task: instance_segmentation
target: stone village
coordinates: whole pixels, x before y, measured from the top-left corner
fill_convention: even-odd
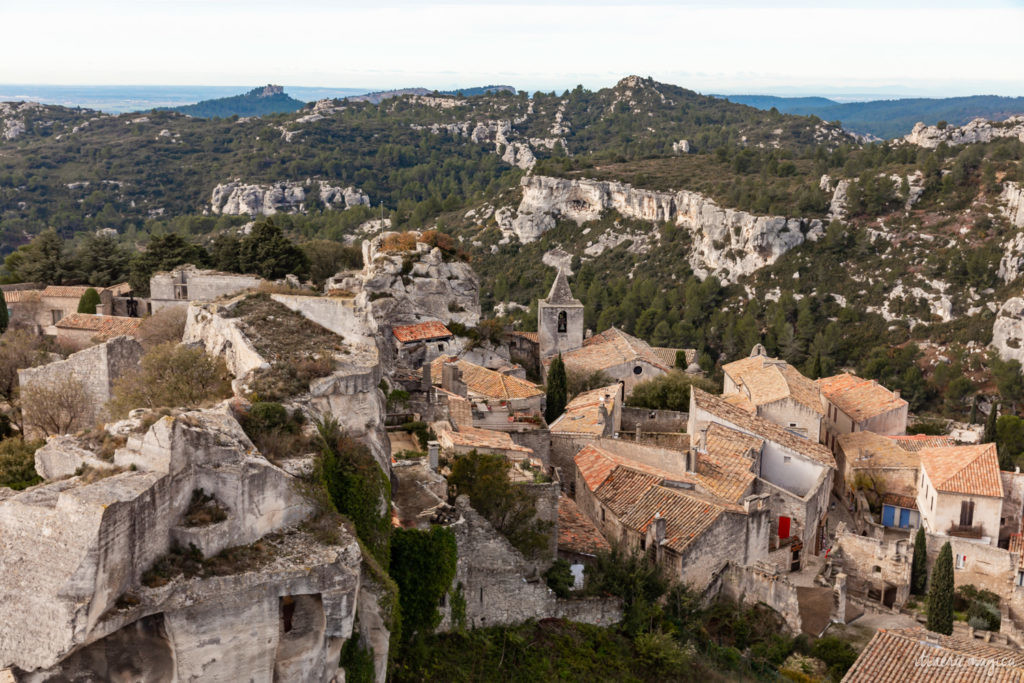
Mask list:
[[[537,304],[537,333],[507,329],[489,340],[465,334],[481,321],[477,277],[467,264],[447,258],[417,233],[386,233],[363,243],[364,268],[332,277],[322,292],[188,267],[153,275],[149,299],[135,298],[127,285],[103,290],[96,316],[74,311],[84,287],[5,288],[12,321],[53,337],[73,352],[64,360],[19,371],[22,388],[47,387],[72,377],[82,384],[87,408],[58,430],[26,409],[24,429],[49,438],[35,454],[35,469],[44,482],[21,491],[0,490],[0,680],[55,681],[68,672],[88,672],[103,680],[128,671],[141,680],[344,680],[338,652],[356,634],[373,647],[377,681],[386,678],[388,646],[383,587],[362,559],[365,551],[349,529],[325,545],[303,525],[314,507],[294,483],[311,465],[307,453],[269,459],[239,426],[254,377],[271,366],[273,352],[259,326],[293,315],[336,342],[329,371],[283,403],[308,419],[329,415],[367,448],[390,482],[396,527],[450,527],[458,544],[454,586],[465,599],[459,615],[452,599],[441,605],[443,630],[462,618],[471,628],[553,617],[609,626],[622,617],[613,597],[559,598],[541,577],[557,558],[568,562],[577,588],[597,555],[617,546],[644,556],[709,602],[719,596],[772,607],[793,632],[818,637],[828,628],[876,615],[900,617],[902,626],[878,630],[845,681],[912,679],[908,661],[922,653],[1024,663],[1024,475],[1000,471],[994,444],[981,444],[973,431],[938,437],[907,434],[908,404],[898,393],[847,372],[813,381],[756,345],[747,357],[725,363],[721,395],[692,386],[687,413],[631,407],[626,403],[637,384],[673,372],[702,376],[694,350],[655,347],[616,328],[590,333],[565,271],[559,268],[548,296]],[[104,410],[116,381],[141,363],[140,315],[171,309],[185,312],[183,343],[225,360],[235,396],[212,407],[108,422]],[[548,548],[531,558],[518,550],[462,496],[450,500],[447,476],[453,458],[471,452],[497,454],[511,462],[510,476],[535,498],[535,516],[551,526]],[[959,623],[952,637],[924,632],[908,610],[914,532],[925,530],[929,567],[945,542],[953,547],[956,585],[970,584],[999,595],[1002,613],[998,634]],[[273,559],[254,570],[209,578],[179,577],[152,588],[142,574],[176,545],[192,545],[206,557],[255,542],[271,548]],[[563,413],[547,421],[544,382],[558,358],[569,374],[603,378],[603,383],[570,397]],[[196,491],[212,496],[227,512],[219,522],[196,526],[184,521]],[[107,454],[88,433],[96,426],[118,445]],[[422,449],[405,426],[422,422],[430,435]],[[256,297],[270,313],[260,317],[244,313]]]

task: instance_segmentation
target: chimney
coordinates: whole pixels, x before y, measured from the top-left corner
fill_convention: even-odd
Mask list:
[[[700,430],[699,445],[698,450],[703,453],[707,453],[707,433],[710,426],[705,426]]]
[[[584,337],[585,339],[589,339],[593,334],[592,330],[588,328],[585,332]]]
[[[439,441],[428,441],[427,445],[428,453],[428,458],[429,468],[433,471],[437,472],[439,465]]]
[[[661,516],[660,512],[657,512],[653,521],[654,528],[653,532],[654,534],[654,542],[655,546],[659,546],[665,541],[666,531],[666,520]]]
[[[894,400],[897,401],[900,399],[900,390],[897,389],[892,392],[893,394]]]
[[[599,418],[602,424],[606,423],[608,418],[607,403],[607,395],[603,395],[600,399],[598,408]]]

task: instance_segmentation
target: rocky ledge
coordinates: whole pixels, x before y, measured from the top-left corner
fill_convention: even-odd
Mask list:
[[[232,215],[269,215],[279,212],[305,212],[309,188],[316,186],[319,192],[320,201],[329,209],[346,209],[361,205],[369,205],[370,201],[366,193],[352,186],[342,188],[334,186],[323,180],[303,183],[284,181],[272,184],[247,184],[235,180],[227,183],[219,184],[211,192],[210,211],[215,214]]]

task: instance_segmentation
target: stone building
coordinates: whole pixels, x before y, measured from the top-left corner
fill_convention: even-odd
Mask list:
[[[515,431],[539,427],[546,395],[538,385],[521,378],[485,368],[468,361],[445,355],[434,359],[429,366],[429,378],[433,385],[450,394],[468,399],[472,410],[472,426],[503,431]]]
[[[750,357],[723,365],[723,396],[733,404],[802,436],[815,441],[819,441],[824,410],[820,393],[816,384],[784,361],[768,357],[763,346],[759,344],[753,348]]]
[[[443,354],[450,354],[457,350],[454,345],[455,338],[452,332],[439,321],[428,321],[414,324],[393,326],[392,330],[397,356],[398,363],[403,366],[417,368],[429,363],[435,358]]]
[[[570,565],[570,570],[574,578],[574,589],[583,588],[585,569],[600,553],[610,551],[611,546],[590,519],[581,512],[573,499],[563,495],[559,497],[558,512],[558,543],[557,552],[558,558],[567,561]]]
[[[142,354],[142,347],[136,340],[122,336],[70,355],[67,359],[34,368],[18,370],[19,385],[23,394],[32,392],[37,387],[49,389],[64,386],[69,382],[80,383],[83,397],[78,413],[74,418],[72,431],[92,427],[105,416],[105,404],[111,399],[114,382],[128,372],[138,367]],[[50,430],[43,425],[44,417],[26,411],[23,415],[28,436],[37,435]]]
[[[576,501],[579,507],[614,545],[649,555],[684,583],[703,590],[728,563],[749,564],[767,558],[772,516],[763,496],[749,496],[738,506],[706,490],[692,473],[669,472],[595,446],[587,446],[576,455]]]
[[[142,322],[141,318],[119,316],[86,314],[77,312],[63,318],[55,325],[57,342],[63,348],[74,350],[80,350],[96,343],[103,342],[118,336],[124,336],[135,337]]]
[[[827,448],[730,403],[724,398],[714,396],[692,387],[688,432],[694,439],[705,428],[716,423],[732,430],[758,438],[763,442],[755,466],[756,481],[754,492],[767,495],[773,515],[771,541],[773,562],[795,570],[800,567],[803,553],[818,554],[823,546],[829,499],[835,470],[835,460]]]
[[[547,298],[538,301],[538,339],[540,356],[542,360],[583,347],[584,335],[584,306],[580,301],[573,297],[564,270],[560,267]]]
[[[211,301],[223,296],[230,296],[259,286],[264,280],[256,275],[244,275],[199,269],[192,265],[182,265],[169,272],[158,272],[150,277],[150,312],[154,313],[163,308],[174,306],[185,306],[190,301]]]
[[[3,292],[8,311],[9,319],[14,326],[25,327],[46,335],[56,336],[58,332],[56,325],[63,319],[77,313],[79,301],[84,293],[90,288],[95,290],[100,297],[100,303],[97,307],[97,314],[128,313],[128,306],[122,302],[131,294],[130,286],[125,283],[108,288],[83,286],[64,286],[52,285],[39,289],[25,289],[7,290]]]
[[[995,443],[978,445],[940,448],[925,448],[920,451],[921,466],[917,497],[917,506],[921,514],[923,526],[931,534],[971,538],[994,546],[998,545],[1004,494]]]
[[[821,441],[835,452],[838,435],[861,431],[868,431],[884,435],[902,435],[906,433],[908,404],[897,392],[890,391],[873,380],[865,380],[848,373],[817,380],[825,405],[825,421]]]
[[[548,427],[552,434],[590,435],[598,437],[612,437],[617,435],[620,429],[623,404],[623,383],[616,383],[611,385],[584,392],[576,396],[566,405],[565,412]]]
[[[669,373],[673,366],[666,356],[674,354],[674,350],[656,349],[640,339],[613,327],[584,341],[582,347],[561,354],[567,372],[585,376],[600,372],[611,379],[623,383],[626,398],[630,395],[635,384]],[[552,358],[542,358],[545,378]]]

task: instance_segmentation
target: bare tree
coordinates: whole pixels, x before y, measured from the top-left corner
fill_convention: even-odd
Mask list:
[[[37,366],[47,361],[47,354],[41,338],[21,329],[10,329],[0,337],[0,400],[10,403],[13,402],[18,384],[18,370]]]
[[[56,380],[47,382],[39,381],[22,387],[20,391],[20,401],[26,431],[31,434],[41,434],[47,436],[72,433],[91,426],[87,423],[92,413],[90,406],[92,400],[89,396],[82,381],[73,375],[66,375]]]
[[[186,320],[187,309],[182,306],[175,306],[162,309],[143,319],[139,327],[136,337],[147,351],[163,343],[172,341],[178,343],[182,341]]]

